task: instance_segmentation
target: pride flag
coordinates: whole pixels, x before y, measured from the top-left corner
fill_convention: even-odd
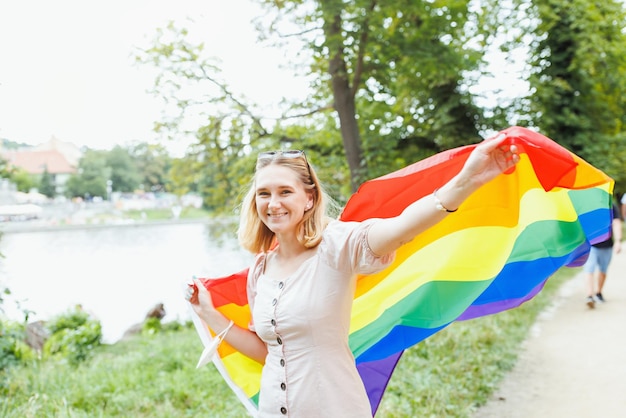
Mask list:
[[[516,144],[520,152],[520,161],[512,172],[501,175],[482,187],[462,204],[459,210],[399,249],[393,264],[378,274],[359,277],[353,307],[349,342],[375,414],[393,371],[404,351],[455,321],[470,319],[517,307],[537,294],[551,275],[564,266],[579,266],[585,261],[591,244],[605,239],[610,232],[613,179],[548,138],[525,128],[512,127],[502,131],[508,144]],[[360,221],[375,217],[385,218],[397,215],[410,203],[431,193],[458,173],[476,144],[440,153],[398,171],[364,183],[348,202],[340,218],[345,221]],[[260,386],[261,365],[222,343],[213,359],[213,363],[250,413],[255,415]],[[241,327],[247,327],[250,317],[246,293],[247,270],[225,278],[204,280],[217,308]],[[195,316],[196,329],[206,346],[213,336],[209,329]]]

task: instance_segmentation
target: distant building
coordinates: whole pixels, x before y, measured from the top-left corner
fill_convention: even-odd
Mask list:
[[[79,148],[70,143],[63,142],[52,136],[49,141],[34,147],[15,150],[0,150],[0,156],[4,159],[8,161],[9,165],[23,169],[28,173],[36,176],[40,176],[47,171],[52,177],[54,182],[57,195],[62,195],[65,190],[65,185],[67,181],[72,174],[76,173],[82,153]]]

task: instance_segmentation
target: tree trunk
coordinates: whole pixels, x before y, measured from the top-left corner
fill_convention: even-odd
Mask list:
[[[338,11],[331,20],[327,20],[325,28],[326,36],[326,42],[329,48],[330,54],[329,72],[331,79],[334,103],[334,107],[338,115],[343,144],[350,171],[352,192],[355,192],[361,183],[366,180],[367,169],[362,147],[360,133],[356,117],[355,101],[353,91],[350,87],[346,66],[344,61],[343,48],[341,40],[341,18]]]

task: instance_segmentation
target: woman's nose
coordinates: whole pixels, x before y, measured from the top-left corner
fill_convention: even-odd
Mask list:
[[[269,207],[279,207],[280,205],[280,201],[278,196],[271,196],[270,199],[269,203]]]

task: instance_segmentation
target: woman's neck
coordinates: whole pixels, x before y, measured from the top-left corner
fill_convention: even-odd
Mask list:
[[[283,260],[287,260],[299,257],[300,255],[308,250],[297,238],[294,234],[289,236],[277,236],[277,246],[274,252],[276,257]]]

